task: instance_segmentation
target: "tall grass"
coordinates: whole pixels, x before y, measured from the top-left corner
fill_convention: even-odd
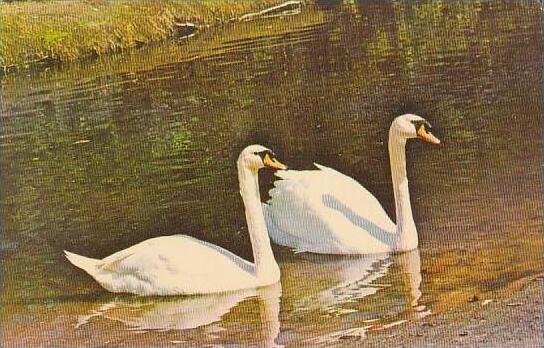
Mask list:
[[[72,61],[78,58],[96,56],[170,38],[176,34],[176,23],[193,22],[200,26],[205,26],[224,22],[267,7],[279,4],[281,0],[121,0],[76,0],[60,1],[52,1],[0,3],[0,66],[3,70],[28,67],[32,65],[44,63]]]

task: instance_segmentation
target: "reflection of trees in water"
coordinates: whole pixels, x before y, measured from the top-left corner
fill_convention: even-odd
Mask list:
[[[11,163],[7,175],[13,180],[12,185],[1,186],[12,190],[8,196],[18,212],[7,219],[8,231],[16,231],[30,238],[45,237],[51,233],[51,228],[44,228],[44,223],[51,227],[55,226],[56,238],[64,243],[74,237],[75,230],[83,234],[118,229],[119,217],[123,218],[125,232],[132,230],[134,224],[153,211],[147,203],[148,197],[160,182],[149,183],[149,177],[157,172],[155,157],[182,157],[189,134],[183,128],[171,129],[150,141],[147,137],[162,131],[151,125],[144,126],[137,120],[126,121],[127,114],[118,98],[124,91],[114,79],[109,85],[85,91],[73,90],[70,95],[38,95],[33,101],[37,107],[31,117],[16,117],[6,125],[12,134],[29,133],[23,137],[15,138],[15,143],[5,160]],[[139,124],[132,128],[126,124]],[[143,135],[141,128],[146,128]]]

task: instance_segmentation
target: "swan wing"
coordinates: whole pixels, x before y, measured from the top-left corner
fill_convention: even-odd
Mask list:
[[[95,274],[90,274],[104,287],[111,292],[126,292],[144,295],[165,295],[213,293],[233,290],[254,286],[255,280],[253,265],[230,252],[217,246],[183,235],[174,235],[150,239],[104,258],[98,266]]]
[[[395,231],[395,225],[375,196],[371,194],[368,190],[355,180],[350,177],[331,168],[315,163],[313,164],[320,170],[331,184],[324,188],[324,191],[328,191],[324,199],[326,204],[333,205],[341,203],[353,210],[357,215],[366,219],[382,228],[391,232]],[[333,196],[338,202],[336,203],[326,197]]]
[[[291,247],[300,252],[305,251],[320,253],[374,253],[387,251],[392,242],[395,226],[377,200],[371,193],[353,179],[333,169],[315,163],[318,169],[302,171],[283,171],[276,173],[281,180],[275,181],[275,187],[270,192],[271,198],[265,206],[265,212],[271,237],[278,244]]]

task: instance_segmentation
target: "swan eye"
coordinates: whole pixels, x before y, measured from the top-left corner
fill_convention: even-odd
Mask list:
[[[263,150],[265,151],[256,152],[253,154],[258,156],[262,159],[263,161],[267,154],[271,159],[275,159],[276,157],[276,155],[270,150]]]
[[[424,120],[415,120],[410,122],[415,126],[416,131],[419,131],[422,126],[424,127],[423,129],[428,131],[432,129],[432,128],[431,124],[428,121]]]

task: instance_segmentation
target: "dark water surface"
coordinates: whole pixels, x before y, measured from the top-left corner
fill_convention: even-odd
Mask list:
[[[154,344],[207,345],[324,344],[343,342],[377,329],[395,330],[394,324],[464,306],[473,295],[491,299],[503,296],[516,280],[542,272],[543,253],[542,236],[542,15],[536,2],[392,2],[314,9],[306,8],[301,15],[234,24],[200,34],[192,39],[27,75],[7,76],[2,81],[1,133],[2,321],[6,344],[32,345],[50,342],[50,346]],[[309,168],[314,161],[335,168],[355,178],[377,196],[392,217],[394,213],[386,140],[391,119],[407,111],[429,118],[444,144],[435,147],[414,141],[408,148],[408,165],[413,208],[420,236],[420,249],[407,254],[366,257],[332,257],[291,253],[278,247],[276,254],[282,270],[282,285],[215,296],[180,298],[141,298],[107,293],[63,258],[62,249],[98,258],[151,237],[181,233],[216,243],[250,260],[252,255],[237,183],[235,160],[243,146],[257,142],[272,148],[293,168]],[[262,197],[271,186],[272,176],[261,175]]]

